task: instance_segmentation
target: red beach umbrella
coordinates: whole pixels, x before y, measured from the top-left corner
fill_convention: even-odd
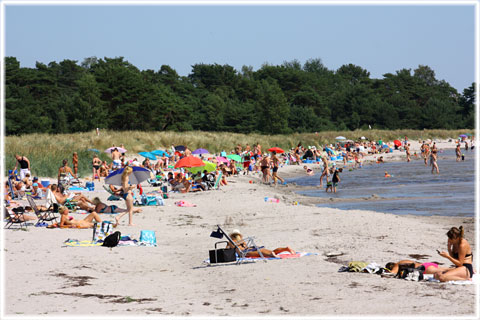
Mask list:
[[[395,140],[393,141],[394,145],[397,145],[395,146],[400,147],[402,145],[401,141],[397,140]]]
[[[277,147],[274,147],[267,150],[270,152],[282,153],[286,152],[282,149]]]
[[[205,164],[200,158],[193,156],[189,156],[181,159],[175,164],[174,168],[183,168],[181,167],[188,168],[205,166]]]

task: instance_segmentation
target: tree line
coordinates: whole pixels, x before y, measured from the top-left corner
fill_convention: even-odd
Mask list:
[[[5,126],[7,135],[34,133],[66,133],[90,131],[98,127],[115,130],[176,131],[198,130],[274,134],[298,132],[314,132],[330,130],[381,129],[449,129],[474,128],[475,82],[460,93],[445,81],[436,79],[434,69],[421,65],[414,70],[406,69],[384,74],[382,79],[372,79],[368,71],[359,66],[347,63],[336,70],[327,69],[320,59],[311,59],[302,64],[296,60],[277,65],[265,64],[255,72],[252,67],[244,66],[239,71],[229,65],[209,64],[194,64],[188,76],[181,76],[171,67],[163,64],[159,70],[140,70],[122,57],[101,59],[94,57],[86,58],[81,62],[70,60],[45,64],[37,62],[35,68],[21,67],[16,57],[5,57]]]

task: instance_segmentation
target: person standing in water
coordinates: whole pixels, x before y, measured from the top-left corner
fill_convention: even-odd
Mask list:
[[[433,175],[434,171],[435,169],[436,171],[436,173],[439,174],[439,168],[437,162],[437,155],[438,151],[436,145],[436,143],[434,142],[432,147],[430,159],[432,168],[431,174],[432,173]]]
[[[411,161],[410,156],[410,145],[409,143],[405,145],[406,156],[407,158],[407,162],[410,162]]]
[[[456,152],[456,160],[457,162],[461,160],[461,148],[460,144],[457,144],[455,152]]]

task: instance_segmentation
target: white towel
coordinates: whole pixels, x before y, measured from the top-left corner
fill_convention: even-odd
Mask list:
[[[47,191],[46,200],[46,207],[48,208],[55,203],[55,204],[59,204],[58,203],[52,191],[48,187]]]

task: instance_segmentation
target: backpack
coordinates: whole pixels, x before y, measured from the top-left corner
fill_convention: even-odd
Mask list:
[[[117,231],[112,234],[111,234],[104,239],[102,246],[109,247],[111,248],[117,246],[121,238],[121,233],[118,231]]]

